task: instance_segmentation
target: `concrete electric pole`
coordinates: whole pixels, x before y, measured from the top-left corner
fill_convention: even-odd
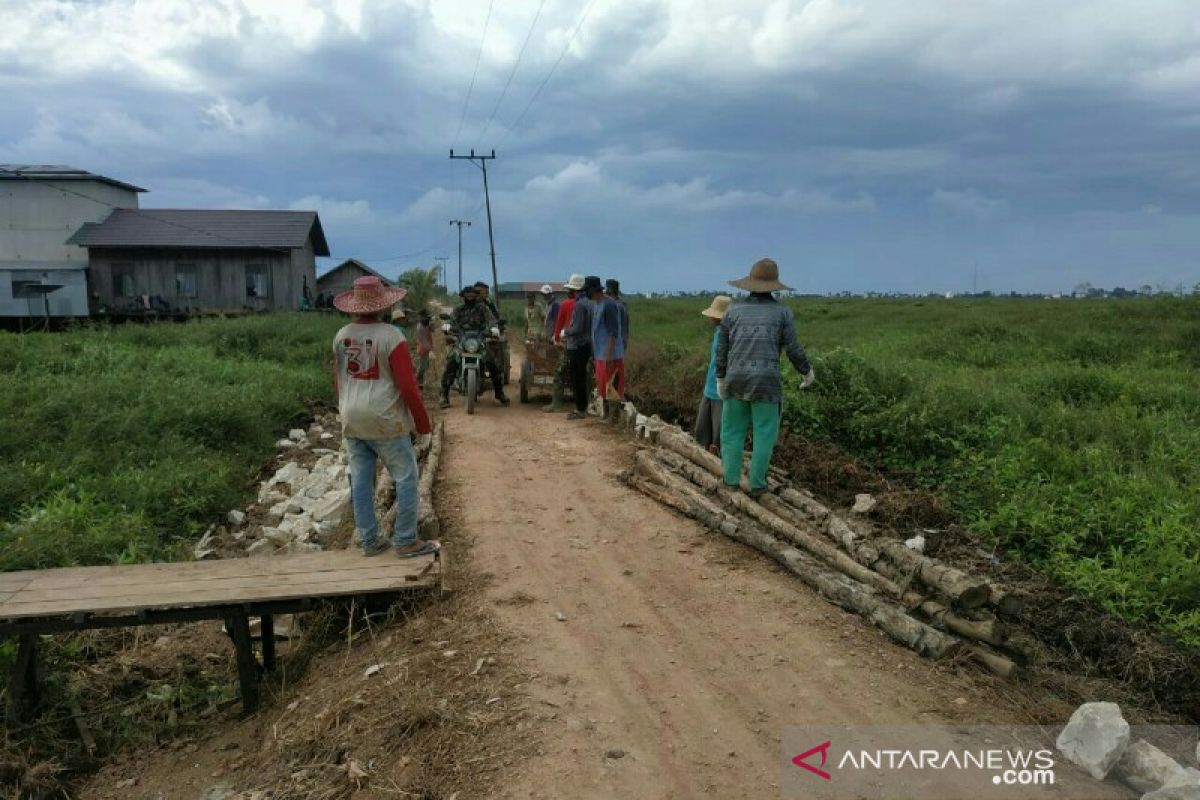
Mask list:
[[[449,224],[458,226],[458,289],[461,293],[463,287],[462,268],[462,229],[463,225],[470,227],[471,221],[459,220],[450,220]]]
[[[499,289],[494,244],[494,240],[486,164],[488,160],[494,160],[496,156],[494,148],[490,155],[476,155],[472,147],[469,155],[455,155],[454,150],[450,149],[450,158],[468,160],[482,170],[485,195],[485,201],[487,216],[491,265],[493,281],[492,296],[499,299]]]

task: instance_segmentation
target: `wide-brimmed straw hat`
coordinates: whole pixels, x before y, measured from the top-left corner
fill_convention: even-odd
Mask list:
[[[554,293],[553,286],[546,284],[541,287],[540,292],[544,295],[549,295]]]
[[[378,276],[364,276],[355,280],[351,290],[337,295],[333,301],[334,306],[339,310],[349,314],[369,314],[386,310],[402,300],[408,292],[402,288],[386,286]]]
[[[743,278],[728,282],[731,286],[751,292],[763,292],[786,291],[792,289],[779,281],[779,271],[776,262],[768,258],[763,258],[753,264],[747,276]]]
[[[726,315],[732,303],[732,298],[724,295],[717,295],[712,301],[709,307],[700,312],[703,315],[710,318],[720,320]]]
[[[565,286],[566,289],[578,291],[582,289],[586,278],[581,274],[576,273],[571,275]]]

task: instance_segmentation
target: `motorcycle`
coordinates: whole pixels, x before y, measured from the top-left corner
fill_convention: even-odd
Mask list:
[[[480,330],[463,331],[458,336],[454,335],[448,322],[443,325],[443,331],[446,336],[447,343],[453,346],[452,356],[457,355],[460,362],[455,387],[466,399],[466,412],[474,415],[475,405],[481,391],[484,374],[484,358],[490,342],[496,338],[488,332]]]

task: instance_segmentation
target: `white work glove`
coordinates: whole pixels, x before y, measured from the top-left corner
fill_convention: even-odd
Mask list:
[[[427,450],[431,447],[432,433],[425,433],[423,434],[418,434],[417,441],[417,451],[422,452]]]
[[[802,376],[801,388],[807,388],[811,386],[815,379],[815,370],[810,366],[809,371]]]
[[[496,338],[500,338],[500,331],[498,327],[494,326],[491,329],[491,335]]]
[[[725,381],[719,379],[717,382],[717,387],[718,395],[721,400],[726,400],[726,394]]]

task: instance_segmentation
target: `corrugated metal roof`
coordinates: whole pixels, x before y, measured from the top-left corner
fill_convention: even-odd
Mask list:
[[[356,259],[351,258],[344,261],[317,277],[318,284],[325,281],[336,273],[345,268],[352,267],[356,267],[362,270],[368,274],[379,278],[385,285],[390,286],[394,285],[394,282],[379,273],[364,263]]]
[[[146,192],[143,188],[124,182],[65,165],[44,165],[0,164],[0,180],[53,180],[64,181],[69,180],[96,181],[127,189],[136,192]]]
[[[541,281],[527,282],[504,282],[499,285],[499,291],[504,292],[517,292],[538,293],[543,285],[549,284],[555,292],[560,292],[565,291],[564,283],[560,282],[549,282]]]
[[[328,256],[330,252],[316,211],[233,210],[115,209],[103,222],[84,224],[67,242],[90,248],[121,247],[214,248],[234,249],[243,248],[294,249],[303,247],[311,236],[316,256]]]

